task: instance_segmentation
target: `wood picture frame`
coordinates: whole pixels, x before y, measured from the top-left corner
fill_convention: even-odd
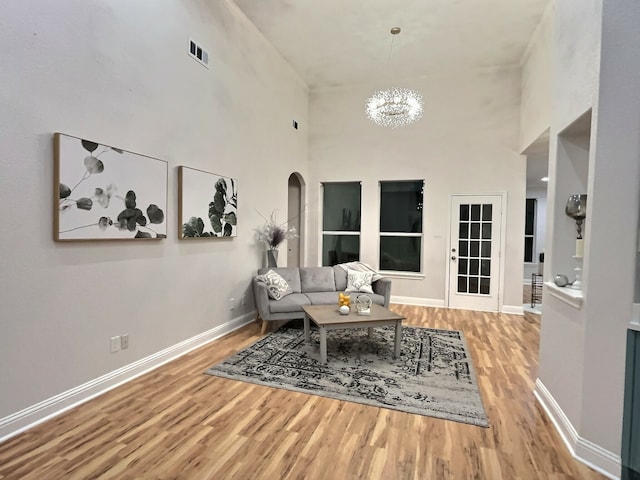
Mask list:
[[[233,178],[179,165],[178,170],[178,235],[179,239],[233,237],[237,236],[237,219],[238,181]]]
[[[54,133],[54,216],[53,235],[55,241],[118,240],[146,240],[167,238],[167,229],[168,163],[162,160],[61,133]]]

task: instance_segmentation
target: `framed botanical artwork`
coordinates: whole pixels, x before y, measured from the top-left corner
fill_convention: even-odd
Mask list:
[[[238,181],[232,178],[187,167],[181,165],[178,170],[179,187],[178,232],[180,239],[227,237],[235,237],[237,233]]]
[[[166,222],[168,177],[168,165],[165,161],[127,151],[119,148],[59,133],[54,134],[54,241],[92,240],[159,239],[167,237]]]

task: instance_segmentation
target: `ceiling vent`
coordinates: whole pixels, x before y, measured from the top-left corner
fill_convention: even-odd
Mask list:
[[[197,61],[204,66],[208,68],[209,58],[209,54],[198,42],[191,38],[189,38],[189,55]]]

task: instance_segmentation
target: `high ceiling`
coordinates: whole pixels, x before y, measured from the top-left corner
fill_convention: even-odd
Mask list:
[[[540,20],[549,0],[233,0],[298,73],[312,90],[331,87],[367,83],[371,77],[397,79],[439,72],[518,65],[530,38]],[[392,38],[389,30],[396,25],[402,28],[402,33]]]

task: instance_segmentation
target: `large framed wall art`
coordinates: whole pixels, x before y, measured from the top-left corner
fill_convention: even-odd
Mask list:
[[[166,225],[168,174],[168,165],[165,161],[123,150],[119,148],[55,132],[54,139],[54,241],[94,240],[155,239],[167,238]]]
[[[178,224],[178,234],[180,239],[227,237],[236,237],[237,231],[238,183],[235,179],[183,166],[178,169],[179,189]]]

